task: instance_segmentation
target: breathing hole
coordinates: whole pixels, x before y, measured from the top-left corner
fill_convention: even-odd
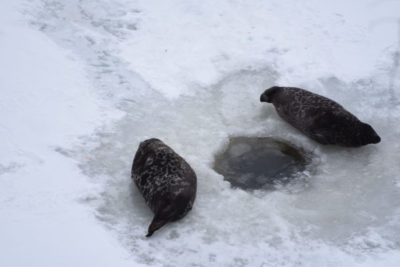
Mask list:
[[[298,184],[304,183],[307,176],[307,167],[311,160],[311,155],[303,150],[285,141],[276,139],[269,137],[231,137],[227,146],[224,150],[217,154],[215,159],[214,168],[219,174],[223,175],[225,180],[229,181],[232,187],[247,190],[253,190],[257,189],[268,190],[273,190],[284,187],[290,184]]]

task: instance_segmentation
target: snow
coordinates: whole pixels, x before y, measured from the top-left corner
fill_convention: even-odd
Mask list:
[[[0,2],[0,135],[3,141],[0,152],[0,266],[244,266],[397,266],[399,259],[400,230],[399,101],[400,71],[396,57],[400,52],[400,1],[293,1],[289,0],[255,1],[161,1],[103,0],[97,1],[20,0]],[[227,143],[229,136],[272,136],[287,140],[311,152],[313,157],[306,188],[250,193],[233,189],[212,168],[214,157]],[[152,214],[129,179],[131,162],[139,142],[148,137],[159,137],[188,160],[198,175],[198,193],[194,208],[186,218],[159,231],[149,240],[144,236]],[[259,103],[259,96],[265,88],[275,84],[301,86],[336,100],[364,121],[372,124],[382,138],[381,144],[354,149],[321,146],[303,136],[280,119],[272,107]]]
[[[95,221],[92,212],[78,202],[90,192],[98,191],[97,187],[86,182],[77,165],[73,160],[67,159],[55,150],[57,146],[67,146],[77,141],[80,135],[90,134],[95,126],[101,126],[102,112],[94,91],[84,73],[84,65],[79,59],[66,50],[56,45],[53,41],[24,22],[22,14],[12,1],[8,3],[2,2],[0,8],[2,14],[0,24],[0,56],[2,60],[0,68],[1,112],[0,135],[2,139],[0,158],[0,221],[1,251],[0,266],[82,266],[87,265],[110,266],[116,263],[121,266],[128,266],[130,256],[108,232]]]

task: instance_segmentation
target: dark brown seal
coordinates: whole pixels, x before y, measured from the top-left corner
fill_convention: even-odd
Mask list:
[[[324,145],[339,145],[349,147],[357,147],[369,144],[374,144],[379,143],[381,139],[372,127],[368,124],[362,122],[355,116],[345,109],[339,104],[332,100],[317,94],[299,88],[274,86],[268,89],[261,95],[260,100],[262,102],[272,103],[280,117],[312,139]]]
[[[132,169],[131,176],[146,202],[155,215],[148,229],[147,237],[151,236],[154,232],[169,222],[178,220],[185,216],[192,208],[196,195],[197,179],[195,173],[186,161],[168,146],[158,139],[153,138],[141,142],[134,158]]]

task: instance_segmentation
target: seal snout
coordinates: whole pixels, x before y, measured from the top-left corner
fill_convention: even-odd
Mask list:
[[[374,144],[380,143],[381,139],[379,135],[378,137],[377,133],[372,139],[371,142]]]
[[[367,144],[369,143],[376,144],[380,142],[381,140],[380,136],[376,133],[376,132],[370,125],[365,123],[364,126],[364,134],[367,138],[366,137]]]
[[[265,95],[265,94],[261,94],[260,98],[260,102],[269,102],[267,101],[268,97],[266,96]]]
[[[263,102],[272,103],[273,99],[277,92],[279,92],[281,88],[277,86],[274,86],[270,88],[265,90],[263,94],[261,94],[260,98],[260,102]]]

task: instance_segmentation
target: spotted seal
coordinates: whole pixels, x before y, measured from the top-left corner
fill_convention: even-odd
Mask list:
[[[280,117],[293,126],[312,139],[324,145],[337,145],[349,147],[357,147],[369,144],[374,144],[379,143],[381,139],[372,127],[368,124],[362,122],[355,116],[334,101],[323,96],[313,93],[303,89],[292,87],[281,87],[275,86],[268,89],[261,95],[260,100],[262,102],[272,103]]]
[[[154,232],[169,222],[178,220],[185,216],[191,209],[195,200],[197,183],[197,178],[195,173],[188,163],[172,149],[160,140],[153,138],[141,142],[135,155],[133,162],[131,174],[132,179],[143,196],[147,204],[155,214],[153,219],[148,229],[147,237],[151,236]]]

